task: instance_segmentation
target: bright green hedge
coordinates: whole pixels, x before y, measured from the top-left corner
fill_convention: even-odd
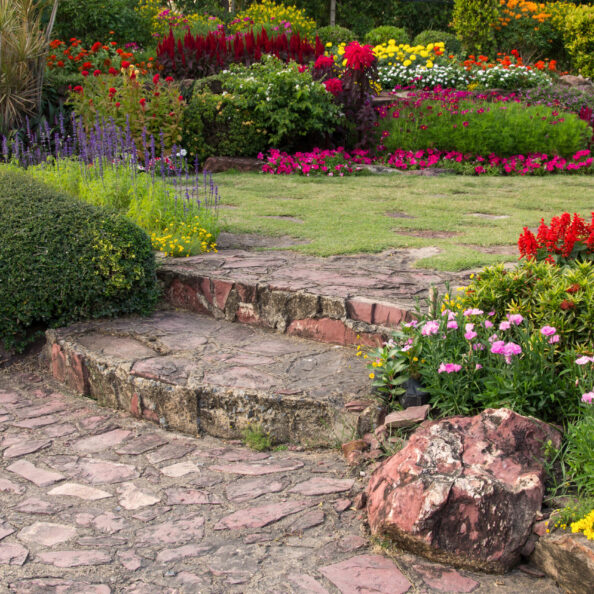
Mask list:
[[[57,327],[82,319],[133,313],[149,314],[154,308],[157,298],[154,254],[148,237],[139,227],[114,212],[79,202],[49,187],[11,166],[1,165],[0,174],[0,337],[6,348],[22,349],[47,327]]]

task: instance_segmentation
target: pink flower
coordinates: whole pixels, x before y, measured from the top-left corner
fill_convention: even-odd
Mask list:
[[[522,350],[521,346],[515,343],[511,342],[510,342],[505,345],[504,349],[504,353],[506,356],[517,355],[521,354]]]
[[[493,323],[488,320],[485,320],[484,324],[485,328],[492,328],[494,326]]]
[[[413,328],[417,327],[418,323],[418,321],[416,320],[412,320],[411,322],[404,324],[404,326],[409,328],[411,327]]]
[[[402,353],[403,352],[405,352],[411,349],[409,348],[412,348],[412,345],[408,344],[407,344],[401,348]]]
[[[457,329],[458,327],[458,325],[456,321],[454,320],[452,320],[447,322],[447,328],[450,329]]]
[[[483,366],[482,365],[477,363],[475,366],[475,370],[483,369],[482,368]]]
[[[543,326],[545,327],[541,328],[540,333],[545,336],[551,336],[555,334],[557,329],[551,326]]]
[[[506,341],[500,341],[500,340],[492,343],[491,349],[491,353],[498,354],[504,354],[505,342]]]
[[[474,315],[481,315],[484,313],[483,310],[477,308],[474,308],[466,310],[462,314],[467,317]]]
[[[584,393],[581,398],[581,401],[585,403],[591,404],[594,400],[594,390],[590,392]]]
[[[473,350],[475,351],[479,350],[481,351],[485,349],[485,347],[482,343],[478,342],[473,344]]]
[[[314,65],[315,70],[316,69],[329,68],[333,66],[334,64],[334,60],[332,56],[330,56],[320,55],[317,59]]]
[[[474,324],[470,323],[469,323],[465,325],[465,329],[466,331],[464,335],[464,336],[467,340],[471,340],[477,336],[477,334],[474,330]]]
[[[460,371],[462,369],[461,365],[453,363],[441,363],[438,369],[438,373],[442,373],[445,372],[449,374],[451,373]]]
[[[376,59],[373,53],[373,46],[369,45],[361,46],[358,41],[353,41],[346,46],[344,53],[344,57],[346,60],[347,67],[357,70],[363,70],[370,67],[374,63]]]
[[[585,365],[589,363],[590,362],[594,362],[594,357],[582,356],[575,361],[576,364],[581,365]]]
[[[548,339],[549,344],[554,344],[559,342],[560,341],[560,337],[558,334],[556,334],[552,336]]]
[[[437,321],[429,321],[427,322],[426,322],[422,329],[421,334],[425,336],[433,335],[437,334],[437,333],[439,329],[439,322]]]
[[[509,321],[502,321],[499,325],[499,330],[503,331],[508,330],[510,329],[511,325]]]
[[[523,316],[519,314],[508,314],[507,317],[508,321],[512,324],[516,325],[520,325],[523,321]]]

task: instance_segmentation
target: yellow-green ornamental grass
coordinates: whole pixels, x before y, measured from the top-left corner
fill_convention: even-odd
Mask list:
[[[216,245],[212,234],[200,226],[200,221],[197,215],[191,223],[181,222],[170,223],[160,233],[151,233],[151,241],[153,248],[165,253],[165,255],[173,257],[188,257],[193,253],[202,253],[217,252]]]

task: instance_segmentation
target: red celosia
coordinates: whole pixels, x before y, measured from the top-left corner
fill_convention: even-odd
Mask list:
[[[343,90],[343,88],[341,80],[337,78],[332,78],[322,82],[325,86],[326,90],[335,96],[339,95]]]
[[[318,57],[314,65],[314,68],[319,69],[330,68],[334,66],[334,58],[331,56],[327,56],[323,55]]]
[[[373,53],[373,46],[369,45],[360,45],[357,41],[353,41],[345,47],[344,58],[345,56],[347,67],[357,70],[363,70],[370,67],[376,59]]]

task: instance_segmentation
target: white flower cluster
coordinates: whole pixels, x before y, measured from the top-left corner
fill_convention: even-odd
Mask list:
[[[530,70],[524,66],[517,66],[511,65],[506,68],[499,64],[491,68],[484,70],[478,70],[474,73],[474,79],[482,88],[499,88],[508,90],[537,87],[548,86],[552,84],[551,78],[544,72],[532,69]]]
[[[378,68],[378,81],[383,89],[390,90],[398,85],[403,86],[413,85],[417,87],[433,87],[439,85],[444,88],[465,88],[472,82],[472,78],[469,72],[455,65],[434,65],[431,69],[421,65],[410,65],[406,66],[397,63],[392,65],[386,64],[380,64]]]

